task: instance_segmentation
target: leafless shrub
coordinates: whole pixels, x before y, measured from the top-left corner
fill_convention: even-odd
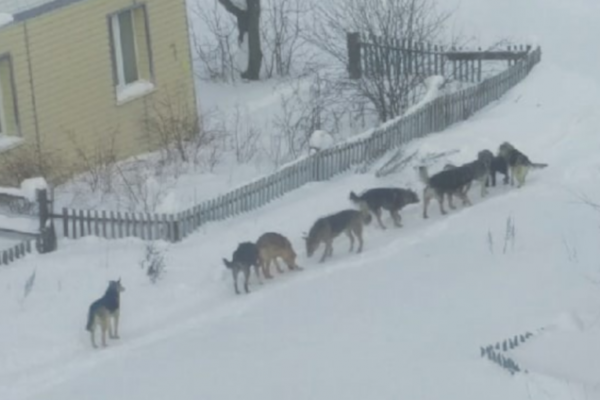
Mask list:
[[[488,230],[487,238],[488,248],[491,254],[493,255],[494,253],[494,243],[493,236],[491,230]]]
[[[563,244],[563,245],[567,254],[568,261],[572,263],[578,263],[578,254],[577,247],[574,245],[570,244],[563,234],[562,240]]]
[[[231,115],[224,116],[228,119],[223,121],[223,127],[229,140],[229,148],[233,150],[237,163],[244,164],[249,162],[254,158],[258,151],[261,133],[258,127],[253,124],[252,121],[243,115],[239,105],[236,105]]]
[[[347,52],[345,38],[346,32],[361,32],[369,35],[400,39],[414,43],[435,42],[440,36],[451,13],[438,11],[434,0],[398,0],[392,1],[370,0],[333,0],[329,2],[321,2],[315,7],[314,24],[307,35],[307,39],[337,62],[340,86],[355,92],[359,97],[368,101],[376,111],[381,123],[403,114],[411,102],[410,96],[415,94],[427,76],[422,73],[413,72],[409,74],[393,72],[388,68],[384,73],[373,76],[350,80],[346,79]]]
[[[156,212],[158,207],[163,203],[170,189],[168,183],[161,175],[157,174],[156,165],[150,161],[144,160],[137,160],[139,161],[129,163],[125,166],[116,165],[116,169],[122,183],[117,192],[121,207],[131,212],[141,212],[151,213]]]
[[[503,250],[503,254],[506,254],[507,251],[510,245],[510,250],[514,250],[515,241],[516,237],[516,229],[514,220],[511,216],[507,217],[505,230]]]
[[[186,97],[182,92],[171,93],[166,89],[161,97],[154,97],[152,101],[150,114],[145,118],[144,123],[150,138],[155,138],[158,142],[159,147],[164,153],[166,162],[178,159],[184,162],[188,162],[190,158],[189,151],[206,144],[205,137],[202,137],[200,130],[200,124],[197,111],[192,109]]]
[[[305,41],[302,35],[302,22],[310,10],[311,4],[305,0],[267,0],[262,3],[261,20],[261,31],[264,56],[263,65],[267,79],[276,76],[289,76],[295,67],[301,70],[301,64],[306,63],[307,52],[305,48]]]
[[[216,1],[208,8],[206,2],[196,2],[192,8],[192,15],[197,18],[196,24],[192,23],[192,47],[196,62],[200,64],[202,70],[196,74],[201,79],[231,82],[236,80],[240,72],[236,66],[234,54],[237,41],[236,23],[228,17]]]
[[[34,144],[25,144],[17,148],[7,152],[0,153],[0,184],[7,186],[18,187],[23,180],[40,176],[53,186],[65,181],[70,174],[70,170],[61,159],[51,152],[40,149]]]
[[[153,284],[157,283],[164,275],[166,271],[166,264],[164,254],[165,250],[159,248],[156,243],[150,242],[145,244],[145,251],[144,258],[140,262],[140,266],[145,272],[148,277]]]
[[[311,75],[292,81],[287,81],[288,92],[280,96],[280,105],[281,111],[272,120],[273,131],[277,132],[271,139],[271,145],[267,154],[277,165],[294,159],[307,152],[310,135],[316,130],[324,130],[334,135],[344,131],[350,131],[360,117],[360,110],[356,109],[357,102],[348,102],[345,98],[340,96],[343,92],[338,86],[336,81],[325,72],[314,71]]]
[[[116,147],[115,143],[119,130],[114,128],[108,135],[102,135],[102,139],[90,148],[82,145],[73,131],[66,133],[74,149],[77,158],[75,162],[75,170],[83,173],[79,179],[91,193],[99,192],[105,194],[113,191],[116,172],[115,166],[117,161]]]

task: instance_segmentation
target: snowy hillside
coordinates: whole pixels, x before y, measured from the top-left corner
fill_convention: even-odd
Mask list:
[[[334,242],[334,257],[322,265],[317,262],[323,248],[307,260],[301,236],[318,217],[350,206],[347,193],[377,186],[392,185],[423,189],[411,167],[378,179],[373,170],[303,187],[257,211],[224,222],[209,224],[180,244],[170,246],[166,254],[167,270],[164,279],[152,286],[139,265],[145,245],[137,240],[105,241],[92,238],[62,242],[57,253],[31,257],[0,270],[0,316],[0,400],[96,400],[213,399],[280,400],[329,399],[600,400],[600,253],[598,246],[600,213],[582,202],[581,195],[600,203],[600,113],[600,52],[590,51],[599,32],[600,8],[595,0],[460,1],[459,21],[486,41],[505,36],[536,37],[543,47],[543,60],[526,80],[498,102],[460,125],[407,146],[406,155],[459,150],[431,167],[435,171],[445,163],[470,161],[483,147],[494,150],[507,139],[537,162],[549,163],[549,168],[533,171],[522,189],[500,185],[482,200],[475,184],[469,195],[474,204],[442,216],[433,202],[428,220],[421,219],[421,205],[408,206],[402,213],[404,228],[382,230],[374,223],[366,228],[364,253],[348,255],[348,240],[343,235]],[[251,294],[237,296],[220,258],[229,257],[239,241],[256,240],[261,233],[275,230],[289,237],[305,270],[287,273],[261,285],[251,279]],[[123,282],[120,341],[110,341],[107,350],[92,350],[84,327],[88,305],[102,294],[108,280],[120,277]],[[480,356],[480,348],[526,332],[535,334],[524,344],[506,353],[528,372],[512,375]],[[24,286],[35,270],[32,291],[24,297]],[[514,235],[507,235],[507,223],[514,225]],[[384,223],[391,226],[389,215],[385,214]]]

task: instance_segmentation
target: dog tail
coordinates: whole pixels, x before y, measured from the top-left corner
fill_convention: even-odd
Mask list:
[[[349,199],[353,202],[355,203],[359,203],[361,200],[362,199],[358,196],[352,191],[351,191],[349,195]]]
[[[86,329],[87,331],[91,331],[93,324],[94,314],[94,310],[92,306],[91,305],[88,312],[88,316],[86,325]]]
[[[542,169],[547,167],[549,165],[546,163],[531,163],[531,168],[538,169]]]
[[[225,266],[230,269],[233,267],[233,262],[234,261],[230,262],[228,260],[224,258],[222,259]]]
[[[367,212],[363,212],[363,216],[362,214],[363,219],[363,223],[366,225],[370,224],[372,220],[372,218],[371,214]]]

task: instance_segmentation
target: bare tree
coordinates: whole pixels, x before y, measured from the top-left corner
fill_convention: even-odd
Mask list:
[[[288,76],[293,72],[292,70],[299,62],[306,63],[308,55],[306,51],[301,51],[306,43],[302,36],[303,22],[310,9],[310,2],[303,0],[267,0],[262,9],[263,19],[261,26],[261,32],[265,50],[264,67],[267,79],[273,76]]]
[[[241,75],[242,78],[250,80],[259,80],[263,56],[261,48],[260,27],[260,17],[261,9],[260,0],[245,0],[245,4],[240,0],[236,1],[228,0],[218,0],[228,12],[235,16],[237,20],[238,34],[238,44],[244,43],[244,36],[248,34],[248,65],[246,70]]]
[[[347,63],[347,52],[345,38],[347,32],[359,32],[370,37],[392,38],[414,43],[433,42],[439,40],[446,22],[451,14],[447,12],[439,12],[433,0],[333,0],[321,3],[315,7],[314,25],[307,35],[307,39],[337,61],[337,65],[344,74]],[[385,68],[384,73],[353,80],[346,80],[344,89],[356,92],[360,98],[366,99],[371,103],[378,115],[380,123],[401,115],[408,106],[427,76],[418,72],[400,73],[398,69]]]
[[[222,9],[215,1],[212,7],[207,7],[205,3],[196,3],[192,10],[198,21],[201,27],[196,26],[192,26],[192,44],[196,60],[200,63],[203,70],[198,75],[200,79],[219,80],[226,82],[234,81],[240,72],[236,66],[234,58],[235,35],[236,25],[230,18],[225,18]]]

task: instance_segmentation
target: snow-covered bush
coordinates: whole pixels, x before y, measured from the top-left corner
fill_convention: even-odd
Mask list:
[[[150,242],[146,244],[144,257],[140,263],[141,268],[144,270],[150,281],[154,284],[163,277],[166,269],[166,263],[164,257],[164,255],[166,248],[160,246],[154,242]]]

